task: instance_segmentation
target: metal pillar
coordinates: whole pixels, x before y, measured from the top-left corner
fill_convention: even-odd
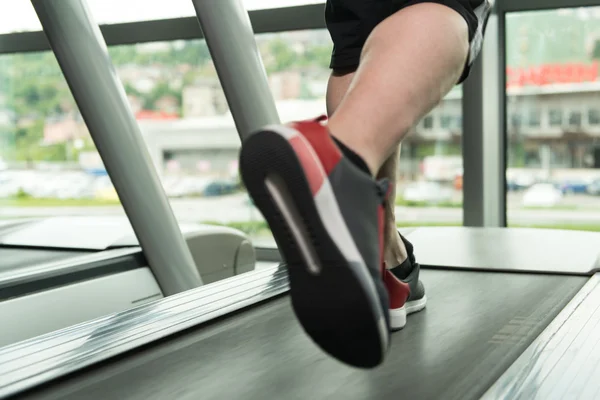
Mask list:
[[[257,47],[250,19],[243,5],[241,0],[219,0],[215,1],[197,0],[192,0],[204,35],[239,134],[242,140],[253,132],[267,125],[280,123],[279,118],[273,97],[269,87],[263,62]]]
[[[472,68],[469,78],[465,82],[463,88],[463,220],[464,226],[497,227],[506,226],[505,161],[504,105],[504,75],[502,54],[504,49],[500,47],[501,40],[498,17],[495,13],[489,19],[482,51]]]
[[[165,295],[170,295],[200,286],[202,282],[194,261],[177,223],[152,162],[138,126],[128,104],[125,92],[109,57],[107,48],[98,26],[93,20],[87,5],[84,0],[31,0],[53,51],[90,132],[157,281]]]

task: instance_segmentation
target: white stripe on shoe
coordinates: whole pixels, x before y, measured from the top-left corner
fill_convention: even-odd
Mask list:
[[[404,306],[397,309],[390,309],[390,326],[392,330],[398,330],[404,328],[406,324],[407,320],[407,312]]]
[[[331,184],[319,158],[306,138],[298,131],[290,127],[278,125],[274,125],[265,127],[265,131],[270,131],[280,135],[288,141],[293,138],[299,137],[323,178],[323,183],[313,198],[320,218],[328,234],[344,257],[348,262],[359,267],[353,268],[375,296],[376,304],[379,308],[379,295],[364,260],[357,247],[348,228],[340,209]],[[285,196],[283,192],[286,188],[281,188],[279,184],[272,179],[267,178],[265,182],[268,190],[278,206],[294,236],[311,272],[318,271],[320,266],[314,263],[315,251],[309,240],[295,228],[298,224],[295,220],[293,212],[284,200]],[[384,314],[385,310],[381,310],[380,318],[376,322],[379,330],[383,355],[388,347],[388,333]]]
[[[406,311],[407,314],[411,314],[422,310],[426,307],[427,299],[426,295],[422,298],[417,300],[407,302],[405,305]]]

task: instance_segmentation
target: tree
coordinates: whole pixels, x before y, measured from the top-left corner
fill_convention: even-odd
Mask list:
[[[132,95],[137,97],[142,96],[141,92],[134,86],[130,83],[128,82],[126,82],[123,84],[125,92],[129,95]]]
[[[161,81],[155,86],[149,94],[144,97],[144,108],[150,110],[156,110],[156,101],[166,96],[173,96],[178,99],[179,106],[181,105],[182,97],[181,91],[177,91],[172,89],[167,82]]]
[[[43,135],[44,121],[41,119],[28,126],[17,128],[15,135],[15,142],[17,150],[16,157],[18,160],[29,161],[37,160],[39,155],[39,149],[41,146],[41,142]]]
[[[111,46],[108,50],[110,57],[112,61],[115,66],[120,66],[132,63],[136,59],[137,53],[135,46],[129,45],[124,45],[120,46]]]
[[[268,72],[279,72],[284,71],[288,69],[295,64],[298,57],[298,55],[288,44],[288,43],[280,38],[274,38],[268,45],[267,50],[273,57],[271,65],[267,67]]]
[[[186,41],[182,46],[178,47],[173,46],[171,49],[170,56],[168,60],[169,63],[180,64],[203,65],[211,61],[211,56],[207,45],[204,40],[194,40],[192,41]]]
[[[324,68],[328,68],[330,61],[332,49],[332,46],[326,45],[314,45],[307,48],[304,54],[304,59],[305,65],[314,66],[318,66]]]

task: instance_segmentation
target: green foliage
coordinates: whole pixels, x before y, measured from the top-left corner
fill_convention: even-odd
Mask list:
[[[291,48],[288,45],[285,41],[279,38],[270,41],[267,47],[267,51],[270,55],[271,61],[268,66],[266,66],[268,73],[283,71],[288,69],[292,66],[296,64],[295,62],[298,56],[296,52]]]
[[[182,94],[181,90],[176,90],[172,89],[168,83],[164,81],[161,81],[154,87],[150,93],[143,97],[144,103],[144,109],[151,110],[157,109],[157,101],[166,96],[172,96],[176,98],[178,103],[178,106],[181,107],[182,101]]]
[[[316,46],[312,46],[307,48],[303,56],[304,60],[304,64],[308,66],[313,65],[319,66],[325,68],[329,66],[331,55],[332,49],[332,45],[320,45]]]
[[[20,187],[15,197],[18,200],[22,200],[20,201],[26,200],[31,198],[30,194],[26,192],[21,188]]]
[[[395,202],[395,206],[414,207],[428,207],[451,208],[462,208],[462,202],[456,202],[444,201],[436,203],[432,203],[424,201],[412,201],[404,199],[402,196],[397,196]]]
[[[109,48],[109,54],[114,65],[119,66],[129,65],[144,66],[156,65],[173,66],[188,64],[198,66],[203,65],[210,61],[210,54],[206,43],[202,40],[191,40],[168,44],[162,49],[156,50],[140,51],[145,45],[136,46],[132,45],[114,46]]]
[[[119,206],[120,204],[119,200],[99,199],[68,199],[46,198],[35,198],[24,192],[20,191],[18,194],[10,198],[4,198],[0,199],[0,207],[16,207],[21,208],[34,207],[94,207],[115,206]]]
[[[554,10],[548,10],[532,12],[514,13],[507,15],[506,30],[507,64],[514,67],[524,67],[552,63],[589,62],[590,58],[587,47],[588,40],[598,34],[599,19],[594,17],[583,19],[575,9],[558,11]],[[595,58],[599,58],[598,53],[594,52]]]
[[[416,157],[421,159],[430,156],[442,155],[447,156],[452,156],[461,155],[462,151],[461,146],[453,143],[442,142],[438,142],[433,144],[422,144],[418,146]]]
[[[76,156],[76,151],[64,144],[48,146],[41,145],[45,121],[50,117],[63,115],[76,110],[76,106],[53,52],[39,52],[6,55],[0,56],[0,93],[8,93],[4,99],[0,99],[0,110],[7,110],[15,114],[16,123],[12,126],[0,129],[0,141],[4,158],[24,161],[57,161],[71,159]],[[170,69],[185,67],[182,73],[183,85],[176,87],[166,78],[158,82],[150,92],[142,93],[130,82],[124,81],[125,92],[140,98],[145,109],[155,110],[159,99],[169,96],[175,97],[180,110],[182,102],[182,88],[194,83],[197,78],[209,75],[214,76],[209,49],[203,40],[188,40],[162,44],[113,46],[109,48],[109,55],[114,65],[118,68],[130,65],[146,67],[155,66]],[[269,74],[292,69],[314,66],[327,69],[332,46],[310,45],[291,47],[289,42],[276,35],[271,39],[267,40],[262,48],[264,58],[271,61],[266,64]],[[302,97],[310,98],[308,88],[303,87]],[[95,148],[91,142],[85,144],[86,151]]]

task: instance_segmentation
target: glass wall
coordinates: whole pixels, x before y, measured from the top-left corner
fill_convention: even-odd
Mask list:
[[[109,51],[128,96],[131,108],[136,117],[175,214],[180,221],[233,226],[249,234],[258,246],[275,246],[263,217],[240,186],[237,161],[240,145],[238,136],[206,44],[202,39],[110,47]],[[123,210],[52,52],[0,56],[0,114],[3,170],[0,174],[0,217],[8,218],[66,215],[123,215]],[[420,122],[402,146],[398,176],[397,219],[400,226],[462,224],[461,157],[461,89],[457,86],[437,108]],[[314,117],[325,113],[325,96],[331,45],[327,30],[313,30],[258,35],[257,39],[281,119],[289,121]]]
[[[507,191],[508,222],[510,226],[529,226],[571,229],[600,230],[600,7],[591,7],[508,14],[506,23],[507,97],[507,128],[508,148]]]
[[[109,180],[97,159],[97,153],[54,56],[51,52],[39,53],[0,55],[0,218],[12,218],[62,215],[86,215],[89,211],[103,213],[112,208],[117,212],[122,212]]]

